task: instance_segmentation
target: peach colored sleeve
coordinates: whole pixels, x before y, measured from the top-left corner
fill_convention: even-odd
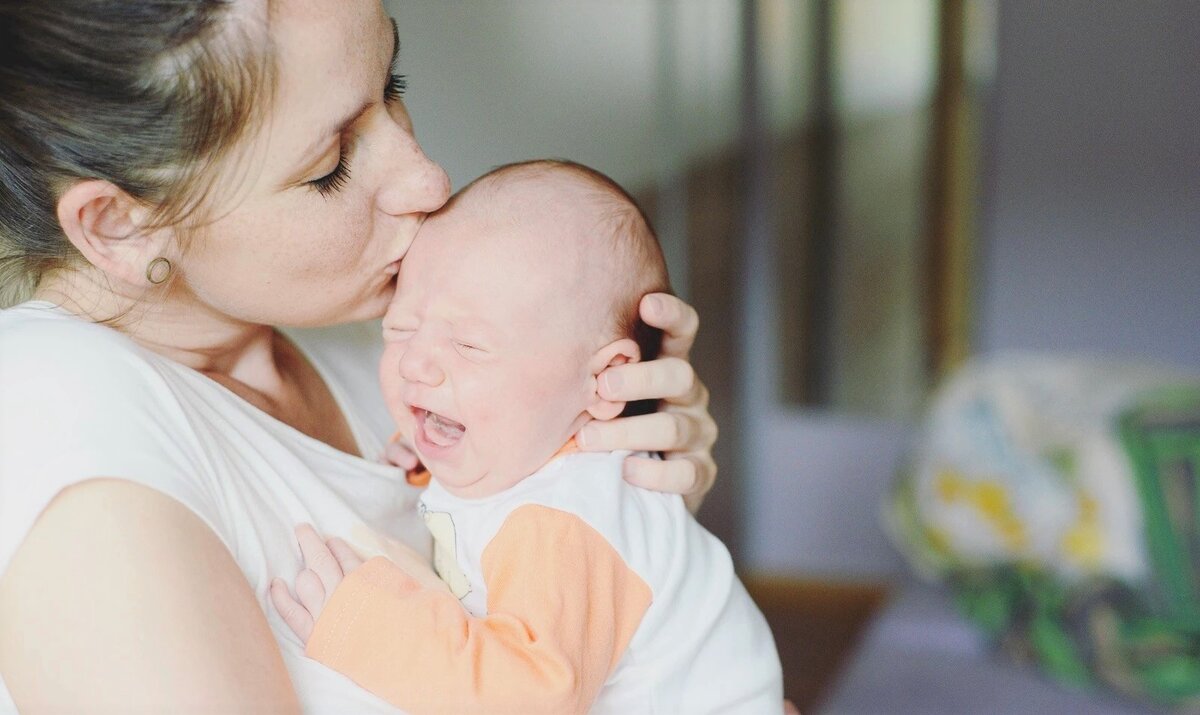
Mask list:
[[[625,650],[651,602],[651,590],[599,533],[573,514],[530,504],[514,511],[483,553],[482,570],[488,589],[488,616],[473,618],[448,592],[425,589],[390,561],[376,557],[353,572],[338,587],[317,622],[306,653],[353,679],[358,684],[410,713],[461,712],[581,713],[587,710]]]

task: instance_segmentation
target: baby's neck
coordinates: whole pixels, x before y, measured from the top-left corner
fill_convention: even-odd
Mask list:
[[[409,477],[410,483],[416,483],[432,481],[438,482],[440,487],[452,495],[464,499],[485,499],[513,488],[554,461],[567,455],[581,451],[573,435],[567,442],[537,469],[510,483],[489,488],[485,487],[481,489],[478,483],[465,487],[454,487],[438,481],[436,474],[427,471]]]

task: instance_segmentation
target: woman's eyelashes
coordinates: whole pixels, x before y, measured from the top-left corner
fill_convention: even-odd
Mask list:
[[[392,103],[402,98],[407,87],[407,81],[406,76],[394,73],[390,73],[384,88],[383,96],[385,103]]]
[[[341,189],[349,179],[350,170],[348,158],[343,147],[339,151],[338,163],[332,171],[326,175],[308,182],[321,196],[326,197]]]
[[[349,178],[350,172],[349,161],[343,145],[339,150],[338,162],[333,171],[323,176],[308,182],[321,196],[327,197],[344,187]],[[392,104],[402,98],[407,86],[406,77],[402,75],[391,73],[383,90],[383,99],[385,104]]]

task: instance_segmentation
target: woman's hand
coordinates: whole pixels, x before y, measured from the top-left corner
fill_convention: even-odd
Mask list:
[[[363,562],[348,544],[336,537],[324,542],[311,525],[303,524],[296,527],[296,535],[306,568],[295,578],[295,590],[299,601],[292,597],[287,585],[281,578],[273,579],[270,588],[271,600],[285,622],[302,641],[307,644],[320,613],[345,575],[360,566]]]
[[[638,310],[645,323],[664,330],[661,357],[652,361],[612,367],[600,374],[599,389],[604,399],[629,402],[646,399],[661,400],[660,410],[653,414],[616,419],[608,422],[590,421],[578,434],[577,441],[583,450],[602,451],[621,449],[664,453],[665,460],[630,457],[624,464],[624,478],[632,484],[652,490],[682,494],[689,509],[695,512],[714,482],[717,469],[711,455],[711,448],[717,437],[717,426],[708,411],[708,391],[697,378],[687,358],[698,328],[698,315],[692,307],[674,296],[658,293],[644,296]]]

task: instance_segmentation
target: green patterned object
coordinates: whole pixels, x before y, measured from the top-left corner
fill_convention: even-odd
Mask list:
[[[1200,378],[1159,371],[1026,357],[971,365],[939,392],[921,438],[884,511],[892,538],[921,576],[948,584],[961,611],[1016,659],[1032,664],[1054,679],[1073,687],[1108,688],[1136,698],[1189,711],[1200,709]]]
[[[1146,406],[1132,410],[1123,416],[1120,423],[1121,437],[1131,460],[1143,509],[1147,543],[1156,578],[1156,605],[1182,629],[1200,634],[1200,474],[1200,393],[1181,390],[1159,395]]]

